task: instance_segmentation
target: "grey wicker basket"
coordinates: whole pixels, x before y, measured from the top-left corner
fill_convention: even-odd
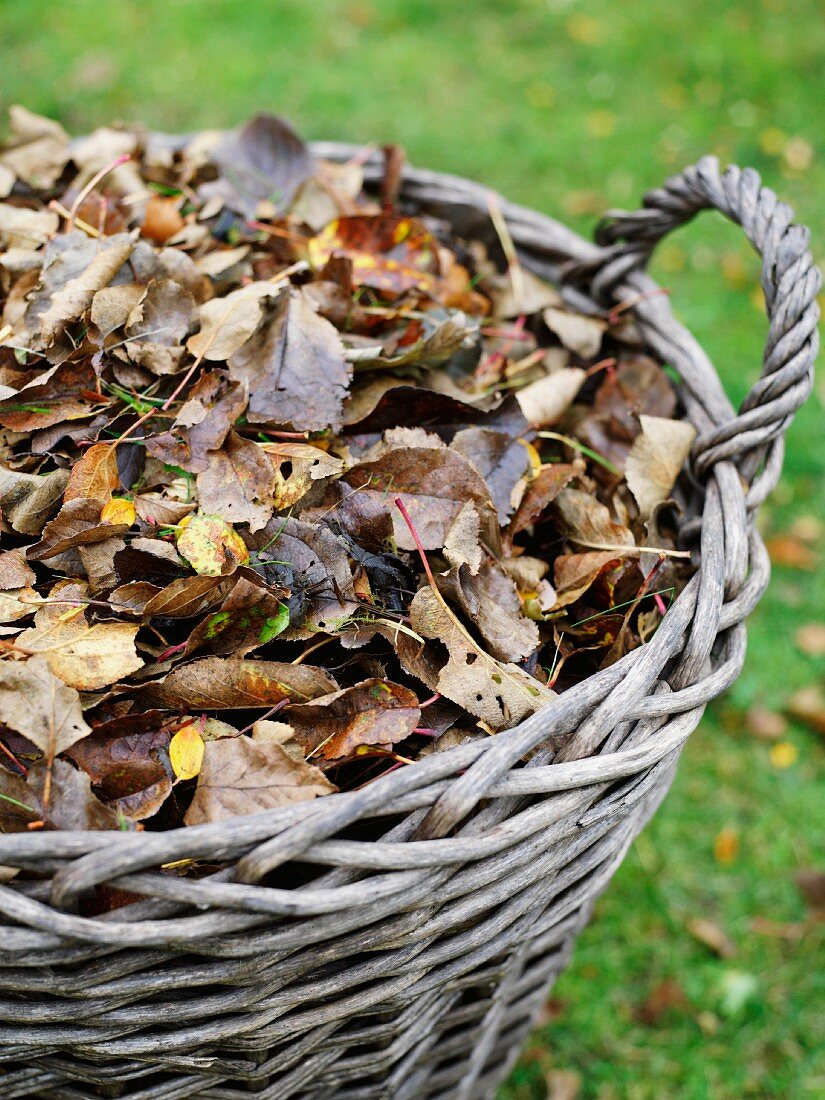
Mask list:
[[[699,431],[692,458],[699,518],[687,523],[682,537],[697,544],[699,568],[649,643],[568,692],[513,730],[424,759],[356,791],[223,823],[156,833],[49,832],[0,836],[0,864],[40,872],[0,887],[0,1096],[73,1100],[92,1097],[305,1100],[481,1100],[492,1096],[505,1076],[588,916],[631,843],[666,795],[682,747],[710,701],[734,681],[744,661],[746,619],[769,580],[769,562],[754,523],[756,510],[780,476],[784,430],[811,389],[820,279],[808,251],[808,234],[754,173],[705,159],[647,196],[642,212],[608,217],[592,245],[548,217],[505,203],[501,206],[525,265],[559,285],[572,303],[589,310],[626,299],[652,352],[677,370],[686,412]],[[735,413],[709,360],[642,270],[657,240],[704,208],[716,208],[742,227],[763,260],[762,279],[770,325],[761,378]],[[476,183],[411,169],[404,179],[403,201],[454,222],[463,233],[490,237],[487,190]],[[94,917],[77,915],[80,896],[103,884],[142,895],[144,900]],[[162,872],[163,866],[186,859],[218,860],[226,867],[199,882]],[[526,767],[520,762],[551,734],[568,736],[561,753],[533,752]],[[350,147],[322,144],[315,151],[337,160],[353,154]],[[378,156],[367,164],[368,180],[381,175]]]

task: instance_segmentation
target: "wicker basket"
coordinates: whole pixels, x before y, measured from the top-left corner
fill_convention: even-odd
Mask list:
[[[585,309],[633,299],[635,319],[652,352],[679,371],[684,408],[699,432],[691,461],[701,519],[687,523],[683,538],[698,542],[700,566],[650,642],[584,682],[508,733],[426,758],[356,791],[226,822],[161,833],[50,832],[0,836],[0,865],[37,870],[38,880],[0,885],[0,1097],[248,1100],[252,1096],[276,1100],[482,1100],[502,1082],[589,914],[632,842],[668,791],[682,746],[699,721],[706,703],[734,682],[745,656],[745,620],[765,589],[770,567],[753,518],[781,471],[784,431],[811,389],[820,279],[808,252],[808,235],[755,174],[705,159],[646,197],[644,211],[607,218],[592,245],[548,217],[503,202],[502,208],[525,265],[559,285],[572,304]],[[710,362],[642,270],[657,240],[704,208],[716,208],[741,225],[763,259],[762,280],[770,323],[762,376],[736,413]],[[405,203],[449,219],[465,234],[490,238],[487,189],[463,180],[410,169],[402,189]],[[79,899],[101,883],[140,894],[145,900],[95,917],[77,915]],[[161,866],[189,858],[226,861],[228,868],[198,882],[162,873]],[[521,760],[551,733],[569,735],[563,752]],[[354,153],[350,147],[322,144],[315,151],[338,160]],[[298,862],[306,885],[289,889]],[[367,165],[368,180],[379,179],[377,157]]]

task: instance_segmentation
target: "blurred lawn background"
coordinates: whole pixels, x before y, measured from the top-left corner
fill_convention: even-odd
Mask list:
[[[5,0],[0,7],[0,107],[18,101],[79,133],[117,118],[175,131],[235,124],[261,108],[283,113],[305,137],[400,142],[414,163],[472,176],[587,233],[605,207],[637,207],[643,191],[706,152],[755,167],[814,231],[815,255],[825,259],[825,135],[822,119],[825,12],[820,0],[752,0],[745,2],[515,0],[469,4],[452,0],[248,1],[216,0],[76,0],[61,4],[31,0]],[[766,531],[785,534],[769,595],[752,620],[748,663],[736,688],[711,710],[686,749],[673,793],[654,822],[633,848],[551,998],[546,1018],[502,1093],[504,1100],[597,1100],[799,1098],[825,1097],[821,1029],[823,1005],[822,937],[794,881],[797,872],[823,862],[822,739],[778,718],[791,692],[823,680],[823,658],[794,643],[800,627],[825,620],[822,575],[813,568],[824,548],[822,383],[818,394],[790,431],[785,477],[764,517]],[[764,333],[756,262],[737,230],[708,215],[661,248],[653,272],[673,293],[674,305],[711,354],[736,401],[758,374]],[[724,958],[689,931],[697,917],[713,923],[731,942]]]

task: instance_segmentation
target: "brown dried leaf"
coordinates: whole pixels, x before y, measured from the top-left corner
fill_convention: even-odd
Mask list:
[[[154,814],[171,791],[171,772],[168,754],[171,732],[162,726],[164,715],[156,710],[137,715],[129,715],[101,725],[94,729],[91,735],[78,742],[66,754],[88,774],[101,799],[134,820],[142,820]]]
[[[83,717],[78,693],[55,676],[49,666],[45,656],[37,655],[24,662],[0,661],[0,722],[21,734],[43,751],[50,760],[90,733],[90,729]]]
[[[279,586],[292,592],[290,603],[291,625],[283,636],[285,640],[301,640],[314,636],[318,631],[333,634],[343,628],[360,606],[355,599],[352,573],[346,546],[327,526],[293,519],[286,520],[274,518],[265,530],[254,537],[257,549],[255,569],[273,586]]]
[[[197,476],[197,485],[200,504],[204,511],[235,524],[248,524],[250,531],[255,532],[265,527],[273,513],[274,503],[275,472],[265,453],[254,442],[230,431],[222,450],[210,452],[208,468]]]
[[[535,477],[528,485],[520,503],[505,533],[506,539],[510,545],[516,534],[535,524],[542,516],[549,505],[577,474],[577,468],[564,462],[543,466]]]
[[[0,464],[0,512],[4,520],[18,533],[30,535],[40,535],[48,519],[57,510],[69,477],[68,471],[59,470],[43,475],[30,474],[11,470]]]
[[[92,415],[96,407],[106,403],[94,391],[96,376],[88,361],[76,362],[68,361],[40,375],[17,393],[0,401],[0,424],[16,432],[32,432],[60,425],[61,429],[57,434],[57,438],[69,433],[69,422],[86,419]]]
[[[102,503],[108,501],[114,491],[121,486],[118,472],[116,443],[97,443],[86,449],[79,460],[72,467],[64,494],[64,502],[79,498],[90,498]]]
[[[581,546],[597,550],[609,550],[614,547],[635,547],[635,541],[629,529],[611,518],[608,508],[597,500],[593,495],[580,490],[565,488],[555,500],[555,507],[572,541]]]
[[[50,598],[60,602],[43,604],[35,613],[34,626],[20,634],[17,643],[24,651],[44,654],[51,672],[71,687],[81,690],[96,690],[112,684],[142,667],[143,661],[136,653],[134,641],[138,630],[138,625],[113,621],[89,624],[84,613],[83,601],[87,598],[85,586],[63,581],[52,588]],[[72,609],[70,603],[75,599],[81,602]]]
[[[318,756],[328,761],[350,756],[361,745],[393,745],[407,738],[419,724],[421,713],[416,695],[410,689],[379,679],[370,679],[306,703],[290,706],[286,713],[295,735],[308,756]]]
[[[550,306],[544,309],[542,315],[545,323],[550,330],[556,334],[563,345],[583,358],[590,359],[598,354],[603,336],[608,326],[606,322],[599,318]]]
[[[530,424],[540,428],[552,426],[558,422],[570,408],[586,377],[585,372],[581,368],[570,367],[550,374],[531,383],[516,392],[516,397],[524,415]]]
[[[44,822],[46,828],[66,831],[116,829],[122,828],[123,822],[116,810],[104,804],[92,793],[89,777],[67,762],[57,759],[51,769],[44,764],[36,764],[30,767],[26,779],[13,774],[0,765],[0,832],[23,832],[34,822]]]
[[[467,428],[457,433],[450,444],[451,448],[464,456],[483,475],[498,513],[500,526],[504,526],[519,503],[526,486],[525,478],[531,466],[530,454],[524,441],[510,437],[506,433],[484,428]]]
[[[230,375],[248,387],[249,403],[247,418],[252,425],[265,423],[294,425],[301,430],[341,429],[343,416],[343,401],[347,394],[352,371],[345,358],[339,334],[331,324],[314,312],[305,296],[297,291],[288,291],[267,311],[262,326],[229,360]]]
[[[221,173],[219,181],[203,191],[219,195],[229,207],[247,217],[270,216],[287,208],[299,187],[314,174],[315,164],[307,147],[283,118],[261,112],[238,131],[228,133],[212,151],[212,159]]]
[[[271,282],[257,281],[221,297],[212,298],[200,306],[200,330],[187,341],[187,349],[193,356],[210,361],[225,361],[237,352],[255,332],[262,318],[265,299],[277,297],[281,291],[278,285]]]
[[[27,557],[31,560],[40,561],[62,553],[74,547],[104,541],[127,533],[130,525],[126,523],[114,524],[102,522],[100,518],[103,502],[83,497],[78,497],[65,503],[56,517],[44,526],[41,540],[27,549]]]
[[[244,576],[235,576],[230,590],[218,609],[206,615],[189,635],[184,656],[200,651],[220,655],[244,656],[255,649],[271,641],[289,626],[289,611],[279,597],[286,594],[282,591],[272,591],[256,577],[254,581]]]
[[[184,818],[186,826],[225,820],[238,815],[264,811],[334,793],[336,789],[318,768],[292,758],[280,744],[258,742],[246,737],[237,737],[206,743],[203,763],[192,803]]]
[[[232,709],[267,708],[288,698],[294,701],[306,701],[338,690],[338,684],[325,670],[311,666],[267,661],[241,660],[219,657],[205,657],[180,666],[168,674],[162,683],[152,685],[146,689],[146,694],[156,705],[180,712],[193,712]]]
[[[817,685],[812,685],[796,692],[791,696],[786,705],[787,712],[791,717],[807,726],[816,732],[825,735],[825,692]]]
[[[825,656],[825,623],[813,622],[802,626],[796,631],[795,642],[798,649],[807,656],[814,657]]]
[[[772,564],[789,568],[812,572],[818,568],[819,562],[819,555],[804,541],[789,534],[775,534],[766,539],[766,546]]]
[[[721,958],[730,958],[736,954],[736,948],[719,924],[707,918],[694,918],[687,921],[686,927],[692,936]]]
[[[417,634],[446,646],[448,655],[446,663],[435,648],[422,646],[404,633],[398,636],[396,648],[403,666],[430,687],[460,705],[494,729],[510,727],[554,699],[554,693],[516,665],[503,664],[484,652],[449,613],[428,585],[417,593],[410,606],[410,625]]]
[[[38,316],[38,346],[49,346],[68,323],[77,320],[91,304],[95,293],[109,284],[131,254],[134,244],[130,234],[118,234],[111,237],[101,238],[89,248],[84,242],[83,255],[89,260],[77,274],[73,257],[70,277],[53,291],[46,306]],[[74,231],[63,238],[55,238],[55,241],[71,241],[69,248],[78,246],[77,233],[85,242],[90,239],[78,231]],[[31,324],[30,309],[27,313],[27,323]],[[47,253],[55,242],[47,246]],[[66,253],[61,251],[58,256],[63,257]],[[43,268],[49,263],[48,255]],[[49,265],[51,270],[57,263]]]
[[[646,520],[657,505],[668,498],[690,450],[697,431],[689,422],[642,415],[640,419],[642,431],[633,442],[625,464],[625,471],[627,483],[638,504],[641,519]]]
[[[797,885],[807,905],[819,916],[825,916],[825,871],[815,868],[807,868],[797,873],[796,878]]]
[[[447,532],[444,543],[444,555],[451,565],[459,569],[464,564],[473,576],[477,574],[484,559],[483,551],[480,542],[480,517],[473,502],[467,502],[460,511]]]
[[[348,500],[358,496],[357,510],[376,516],[391,515],[395,542],[403,550],[415,550],[415,543],[401,514],[391,503],[396,496],[403,500],[426,550],[439,550],[443,547],[450,529],[467,501],[473,501],[480,517],[482,537],[489,545],[496,536],[498,525],[496,512],[483,477],[465,457],[450,449],[440,445],[435,447],[405,446],[391,449],[374,460],[360,463],[349,469],[339,482],[358,492],[343,499],[334,513],[344,527],[350,530]]]
[[[6,591],[10,589],[19,589],[30,585],[35,579],[35,573],[27,563],[25,559],[24,552],[21,547],[0,552],[0,591]]]
[[[224,371],[216,370],[202,374],[189,392],[187,400],[181,407],[171,431],[147,440],[147,451],[163,461],[195,473],[206,471],[209,465],[209,452],[221,448],[232,426],[245,409],[247,399],[242,386],[231,380]]]
[[[182,343],[196,318],[196,306],[192,294],[178,283],[168,278],[150,280],[142,299],[135,307],[129,317],[126,332],[128,339],[126,346],[129,356],[134,362],[157,375],[171,374],[179,371],[185,350]]]
[[[317,447],[302,443],[288,442],[270,442],[256,444],[269,458],[274,470],[274,502],[276,510],[284,510],[293,506],[307,494],[317,480],[328,478],[340,473],[345,466],[342,460]],[[285,467],[289,468],[286,477],[283,472]]]
[[[19,179],[35,188],[52,188],[69,159],[69,138],[62,126],[56,121],[33,113],[21,105],[16,104],[9,107],[11,138],[0,150],[0,163]]]

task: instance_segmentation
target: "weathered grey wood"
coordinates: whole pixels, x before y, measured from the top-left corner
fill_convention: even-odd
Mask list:
[[[768,585],[769,563],[754,518],[781,473],[784,430],[811,389],[820,278],[808,252],[808,234],[752,171],[720,167],[709,157],[647,195],[642,211],[608,215],[591,244],[548,217],[503,201],[501,206],[524,264],[557,283],[570,303],[591,313],[616,300],[637,300],[631,313],[649,349],[680,372],[683,405],[698,430],[691,461],[698,511],[683,524],[684,544],[698,547],[698,570],[648,644],[581,684],[511,731],[421,760],[360,790],[232,821],[157,834],[39,833],[0,836],[0,865],[40,871],[41,881],[0,885],[0,1098],[83,1100],[96,1095],[148,1100],[202,1097],[211,1100],[475,1100],[492,1096],[625,851],[666,794],[683,744],[701,718],[705,704],[733,683],[745,659],[745,620]],[[708,358],[643,269],[663,235],[711,207],[740,224],[762,258],[762,278],[770,324],[761,375],[738,411],[733,409]],[[486,187],[454,177],[409,168],[401,201],[451,221],[459,231],[494,242]],[[82,915],[82,899],[103,884],[131,891],[143,900],[97,917]],[[227,868],[197,882],[161,870],[180,859],[225,861]],[[316,878],[292,890],[280,871],[294,860],[315,869]],[[342,161],[359,150],[325,142],[315,152]],[[364,165],[368,182],[380,180],[382,158],[376,153]],[[361,840],[345,835],[357,823]]]

